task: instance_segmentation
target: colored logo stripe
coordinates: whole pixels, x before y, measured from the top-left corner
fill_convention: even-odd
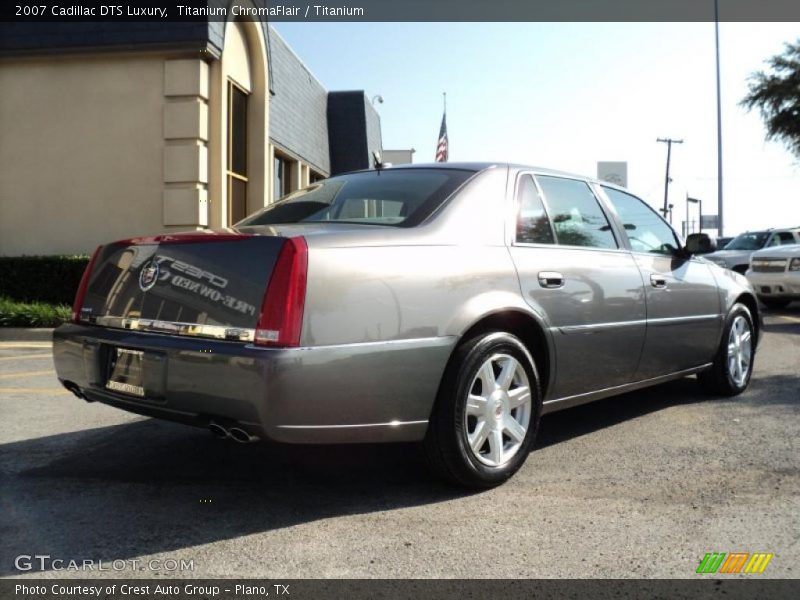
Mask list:
[[[753,554],[744,571],[746,573],[763,573],[774,555],[771,553],[757,553]]]
[[[695,572],[711,574],[719,572],[720,573],[737,574],[741,572],[748,573],[763,573],[774,555],[771,553],[756,553],[752,554],[739,552],[741,553],[706,553]]]
[[[707,553],[696,570],[697,573],[716,573],[726,555],[725,553]]]
[[[742,568],[749,557],[749,553],[730,553],[720,569],[719,573],[739,573]]]

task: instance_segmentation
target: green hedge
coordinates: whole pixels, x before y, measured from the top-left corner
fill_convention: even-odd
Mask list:
[[[20,302],[42,302],[50,304],[67,304],[71,306],[84,270],[88,263],[89,257],[83,256],[24,256],[20,257],[0,257],[0,296]]]
[[[0,297],[0,327],[55,327],[69,320],[71,316],[71,306],[64,304],[56,305],[38,302],[25,303],[12,301],[6,298]]]

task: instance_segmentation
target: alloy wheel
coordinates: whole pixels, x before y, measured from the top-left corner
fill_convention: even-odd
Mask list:
[[[743,386],[747,378],[752,360],[752,330],[749,322],[744,316],[739,315],[735,317],[730,329],[728,342],[727,355],[728,372],[732,380],[737,387]]]
[[[494,467],[499,467],[507,463],[518,451],[526,437],[532,412],[532,397],[528,377],[522,364],[513,356],[498,353],[493,355],[482,364],[470,385],[464,417],[467,444],[474,456],[483,464]]]

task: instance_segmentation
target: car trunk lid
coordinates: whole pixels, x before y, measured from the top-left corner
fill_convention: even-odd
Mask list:
[[[258,324],[266,289],[279,256],[286,241],[284,237],[226,232],[194,232],[118,241],[100,248],[90,274],[78,318],[81,322],[118,328],[252,342]]]

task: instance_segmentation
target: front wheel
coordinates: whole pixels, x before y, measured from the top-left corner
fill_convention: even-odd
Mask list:
[[[727,396],[733,396],[742,393],[748,386],[753,370],[755,351],[755,333],[751,313],[745,305],[738,303],[733,306],[727,317],[720,346],[710,369],[698,375],[700,382],[710,393]]]
[[[457,349],[445,373],[425,441],[426,456],[433,471],[450,482],[470,487],[485,488],[501,484],[517,471],[524,462],[533,444],[541,413],[541,398],[538,374],[532,357],[519,339],[506,332],[494,332],[474,337]]]

